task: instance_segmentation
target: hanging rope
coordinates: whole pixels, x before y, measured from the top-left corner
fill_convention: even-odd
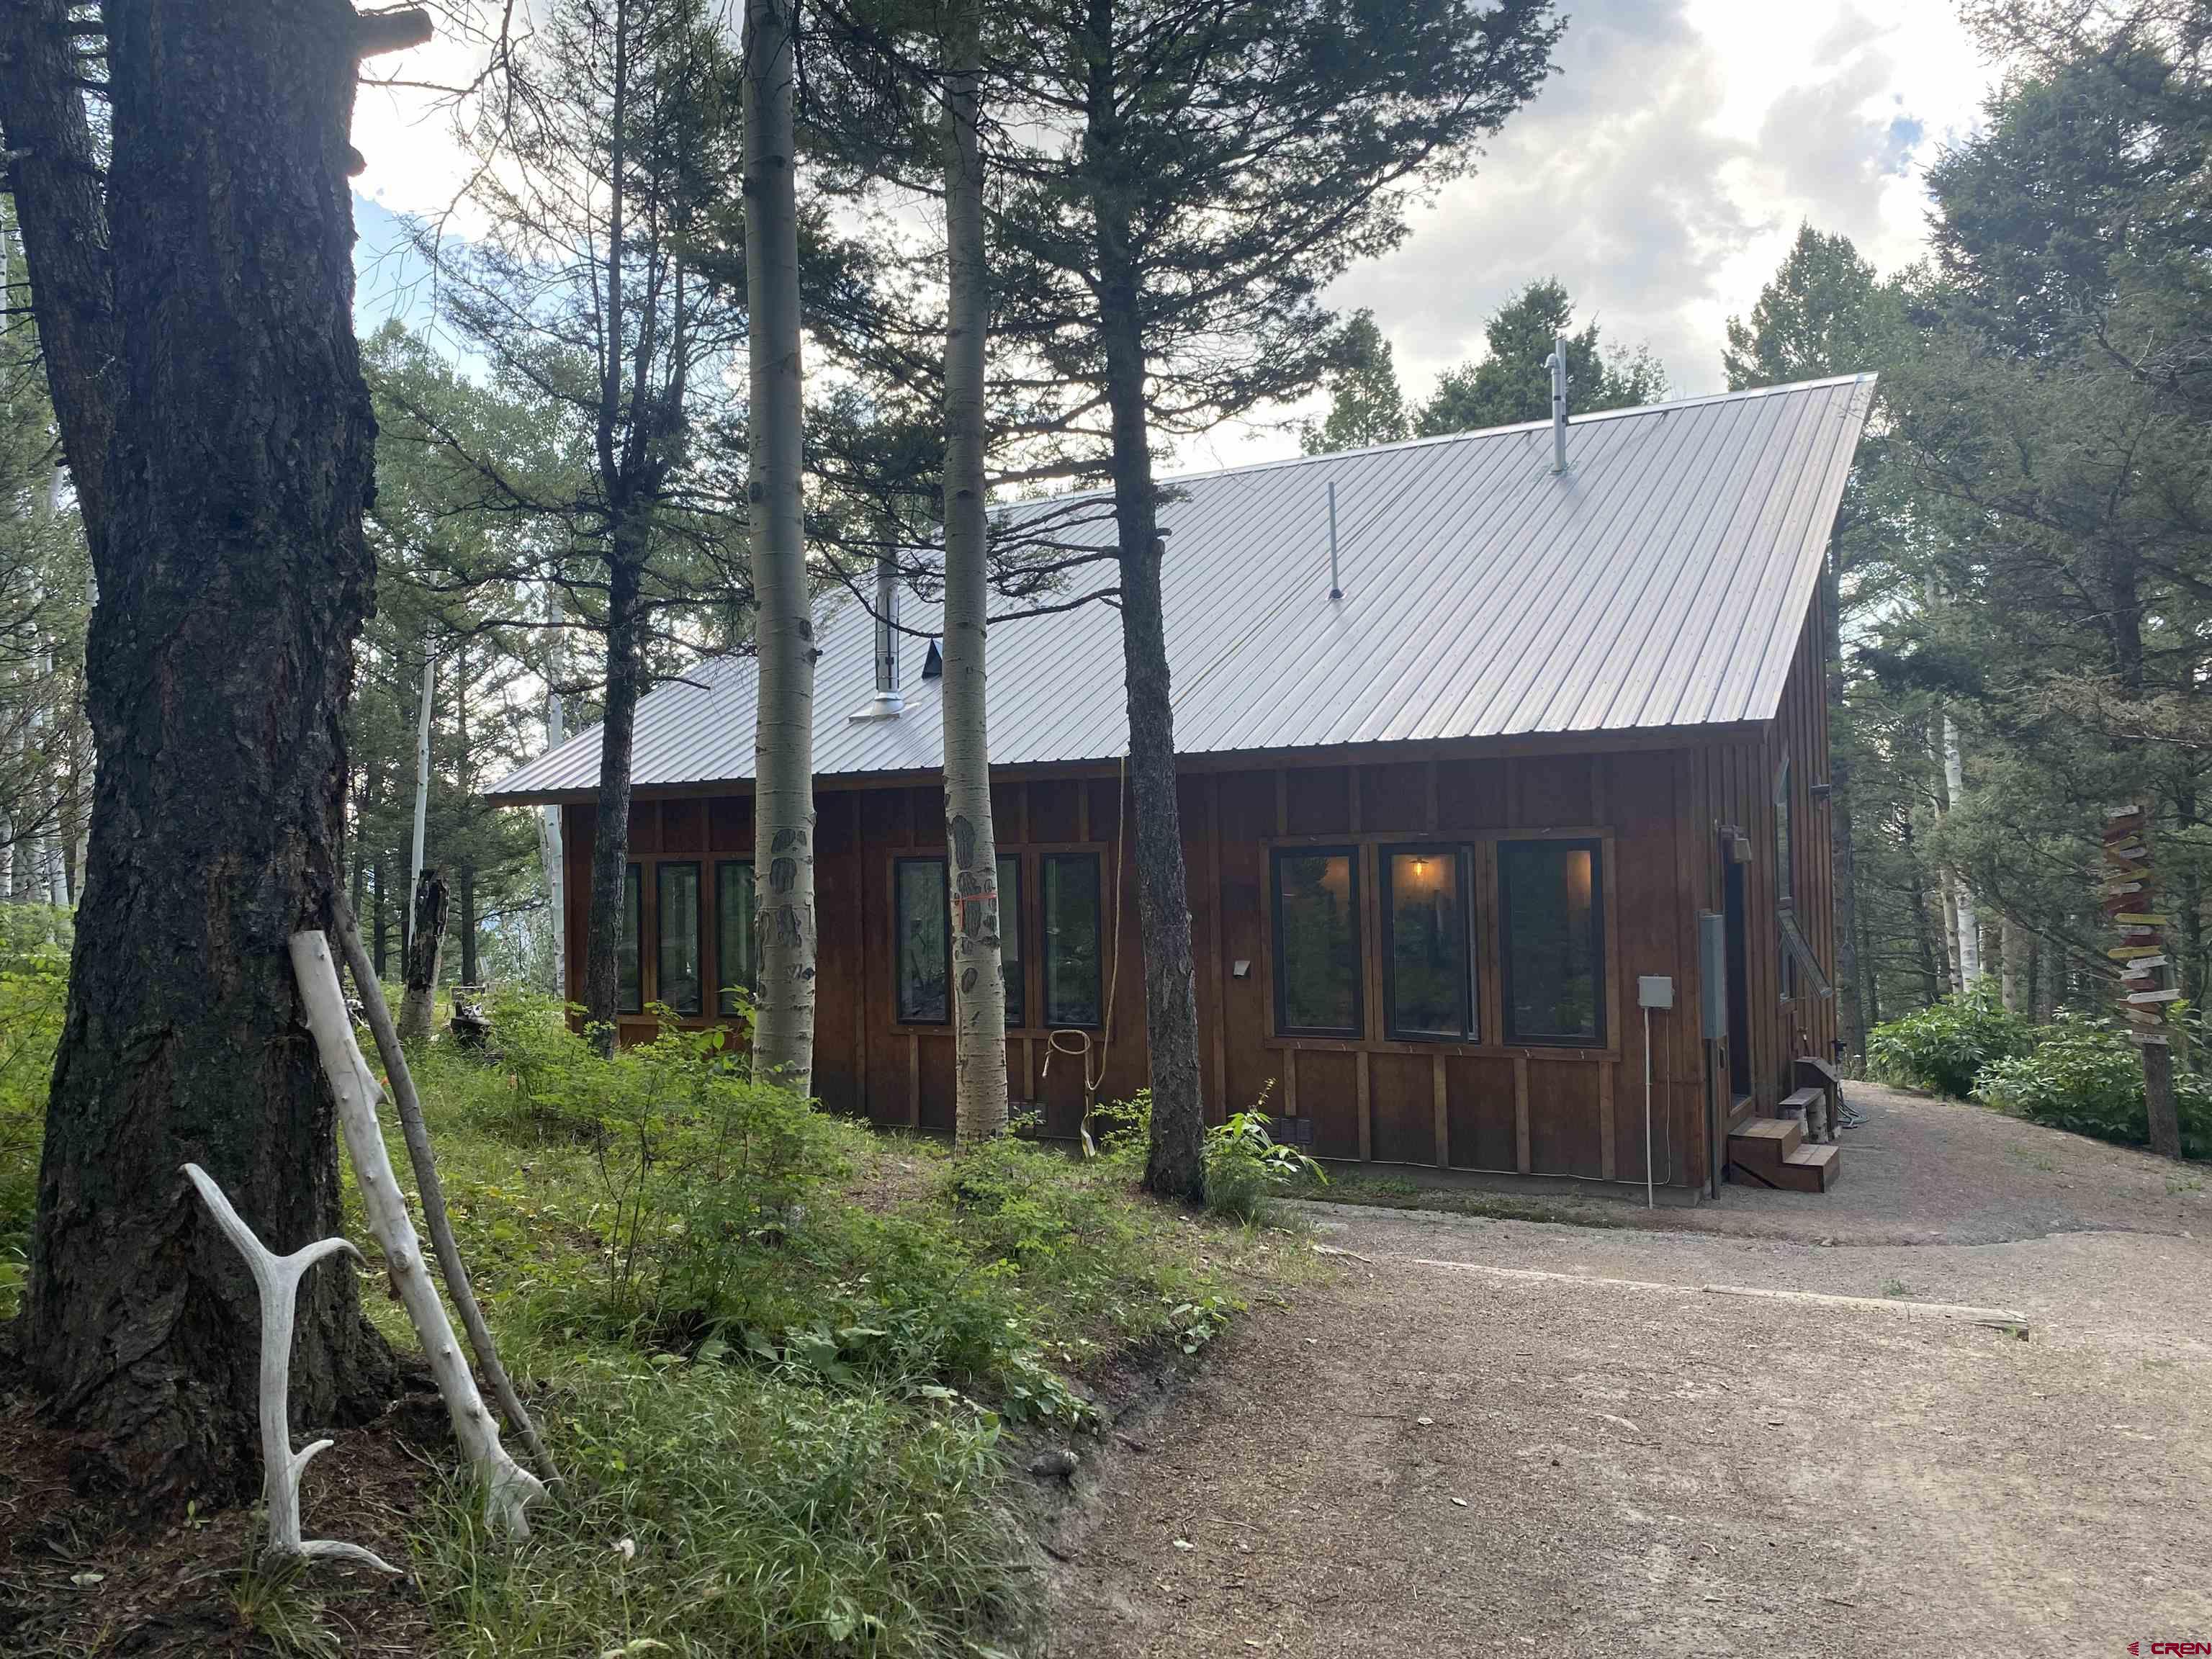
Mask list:
[[[1084,1112],[1078,1128],[1086,1157],[1095,1156],[1097,1149],[1090,1128],[1096,1090],[1103,1079],[1110,1048],[1118,976],[1123,908],[1123,868],[1129,810],[1127,796],[1127,756],[1121,757],[1117,787],[1117,824],[1114,888],[1115,904],[1103,1026],[1095,1045],[1097,1069],[1092,1070],[1094,1041],[1090,1031],[1078,1028],[1048,1030],[1047,1052],[1040,1079],[1048,1078],[1054,1055],[1060,1053],[1079,1057],[1084,1076]]]

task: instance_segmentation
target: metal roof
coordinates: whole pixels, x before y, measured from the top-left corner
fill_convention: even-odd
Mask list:
[[[1775,715],[1873,389],[1873,375],[1856,375],[1586,416],[1571,423],[1567,474],[1553,473],[1549,422],[1249,466],[1165,480],[1164,595],[1177,750],[1188,754],[1757,723]],[[1127,745],[1120,617],[1109,605],[999,621],[989,632],[989,744],[994,767],[1113,760]],[[820,776],[942,770],[939,683],[920,678],[925,640],[904,640],[905,712],[896,719],[856,720],[873,696],[872,621],[849,599],[820,622],[813,762]],[[747,781],[753,770],[756,664],[750,657],[708,659],[639,702],[632,784],[641,788]],[[571,797],[595,790],[600,738],[595,726],[520,769],[488,792],[507,800]],[[1335,483],[1342,599],[1329,599],[1327,489]],[[908,599],[900,622],[925,634],[937,627],[938,608]],[[1072,592],[1111,586],[1111,562],[1083,568]],[[1070,532],[1071,542],[1110,545],[1110,516]]]

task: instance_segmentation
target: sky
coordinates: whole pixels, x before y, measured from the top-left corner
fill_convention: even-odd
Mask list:
[[[1389,257],[1352,270],[1328,293],[1332,306],[1370,308],[1392,345],[1401,386],[1419,399],[1445,368],[1482,354],[1484,318],[1527,282],[1555,275],[1609,343],[1647,346],[1667,369],[1671,396],[1721,391],[1725,319],[1748,313],[1803,221],[1848,237],[1886,274],[1919,258],[1926,234],[1922,173],[1945,144],[1969,132],[1992,75],[1944,0],[1561,0],[1567,27],[1552,79],[1492,140],[1478,167],[1411,215],[1411,234]],[[363,88],[354,139],[368,164],[356,187],[364,255],[391,246],[393,213],[439,211],[453,198],[463,173],[441,117],[425,117],[411,94]],[[1280,422],[1229,427],[1182,446],[1185,465],[1236,464],[1296,453],[1296,437]],[[362,275],[363,324],[395,312],[418,319],[424,300],[386,258]],[[455,72],[452,49],[435,45],[387,64],[410,78],[438,79]],[[1279,412],[1285,422],[1322,404]]]

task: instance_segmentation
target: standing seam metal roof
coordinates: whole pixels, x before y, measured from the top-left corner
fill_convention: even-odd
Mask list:
[[[1872,375],[1856,375],[1587,416],[1571,423],[1567,474],[1552,473],[1549,422],[1164,480],[1164,600],[1178,751],[1188,754],[1758,722],[1774,716],[1874,388]],[[988,716],[994,766],[1109,761],[1125,752],[1127,735],[1119,615],[1109,605],[994,623],[990,634]],[[935,772],[943,767],[938,683],[920,678],[922,639],[906,640],[905,713],[893,720],[854,720],[872,697],[872,622],[848,599],[821,621],[813,731],[817,775]],[[711,658],[642,698],[637,711],[632,785],[642,788],[749,781],[754,760],[754,660]],[[505,799],[544,799],[595,789],[600,735],[593,726],[517,770],[488,792]],[[1337,489],[1341,599],[1328,599],[1328,485]],[[1110,515],[1066,531],[1068,542],[1110,547]],[[1111,587],[1111,563],[1081,569],[1066,598]],[[921,634],[936,630],[939,610],[909,599],[900,620]]]

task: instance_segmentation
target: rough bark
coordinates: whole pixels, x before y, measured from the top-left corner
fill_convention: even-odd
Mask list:
[[[355,83],[352,9],[339,0],[181,0],[108,9],[112,139],[107,234],[72,205],[19,196],[28,243],[82,253],[110,242],[119,366],[109,447],[85,447],[107,378],[50,356],[48,377],[82,496],[96,478],[88,519],[100,596],[88,647],[88,701],[100,757],[84,895],[50,1104],[27,1288],[21,1351],[54,1419],[79,1434],[89,1479],[118,1484],[149,1507],[244,1496],[253,1484],[259,1310],[251,1279],[217,1230],[202,1218],[180,1166],[200,1164],[282,1252],[340,1231],[333,1103],[306,1030],[285,946],[292,932],[326,925],[335,887],[352,643],[369,605],[374,566],[362,533],[375,430],[354,341],[348,130]],[[331,1272],[302,1286],[292,1369],[301,1415],[324,1422],[382,1398],[393,1380],[389,1353],[360,1316],[353,1275]]]
[[[1927,886],[1922,862],[1916,848],[1911,815],[1908,811],[1900,817],[1899,843],[1905,854],[1909,876],[1908,899],[1917,958],[1921,980],[1923,1006],[1934,1004],[1942,993],[1938,972],[1935,939],[1927,901]]]
[[[613,1048],[619,990],[618,951],[627,860],[635,716],[643,675],[642,547],[633,548],[619,526],[610,553],[610,591],[606,678],[599,772],[594,825],[583,995],[587,1026],[603,1051]]]
[[[2155,1153],[2177,1159],[2181,1154],[2179,1128],[2172,1085],[2172,1062],[2171,1048],[2164,1042],[2142,1043],[2141,1051],[2147,1103],[2147,1127],[2150,1149]]]
[[[475,889],[476,872],[472,865],[465,864],[459,872],[458,934],[461,951],[460,979],[463,984],[471,985],[480,984],[477,913]]]
[[[988,310],[983,214],[983,173],[978,132],[981,82],[980,0],[952,0],[945,34],[944,152],[947,228],[948,322],[945,350],[945,560],[942,702],[956,1031],[956,1145],[976,1145],[1004,1130],[1008,1108],[1000,902],[986,714],[987,523],[985,507],[985,350]]]
[[[744,179],[750,387],[750,501],[758,677],[755,793],[758,986],[752,1052],[757,1074],[803,1093],[811,1092],[817,967],[811,735],[816,647],[805,568],[801,498],[804,439],[793,140],[795,0],[747,0],[745,13]]]
[[[13,159],[5,167],[30,282],[30,301],[65,453],[88,538],[96,544],[107,507],[106,477],[124,370],[107,204],[103,198],[71,33],[72,0],[12,0],[0,9],[0,137]]]
[[[413,894],[412,918],[406,945],[404,992],[398,1029],[404,1040],[425,1042],[430,1037],[448,910],[448,887],[441,872],[433,868],[422,871]]]
[[[1130,775],[1134,811],[1138,917],[1144,963],[1152,1119],[1145,1184],[1156,1194],[1195,1199],[1202,1195],[1204,1117],[1188,888],[1176,793],[1175,743],[1160,582],[1164,544],[1158,532],[1149,430],[1139,266],[1132,244],[1128,189],[1120,181],[1120,117],[1112,0],[1090,0],[1086,136],[1097,244],[1098,292],[1110,414]]]

